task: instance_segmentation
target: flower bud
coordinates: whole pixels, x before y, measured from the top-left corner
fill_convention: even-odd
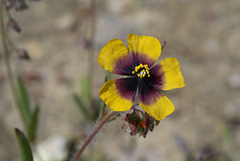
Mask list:
[[[10,18],[7,23],[7,27],[10,28],[14,29],[16,32],[20,33],[21,32],[21,28],[20,27],[16,21],[14,19]]]
[[[126,132],[130,132],[130,135],[135,135],[139,134],[140,137],[141,135],[145,138],[149,130],[153,132],[154,126],[159,124],[159,121],[157,121],[147,113],[145,112],[143,112],[137,109],[133,106],[129,112],[127,113],[126,114],[123,118],[124,123],[123,124],[121,128],[124,129],[125,129]]]
[[[19,49],[18,51],[18,55],[20,59],[30,60],[30,57],[28,53],[25,49]]]

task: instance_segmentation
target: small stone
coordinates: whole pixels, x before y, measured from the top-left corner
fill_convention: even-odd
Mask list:
[[[107,5],[109,11],[114,14],[121,14],[126,12],[130,9],[133,4],[133,2],[128,0],[108,0]]]
[[[231,76],[230,77],[228,81],[231,88],[236,89],[240,89],[240,75],[236,74],[235,74]]]
[[[67,141],[63,136],[57,135],[55,136],[53,136],[38,144],[37,149],[38,152],[41,157],[44,161],[56,161],[65,160],[67,156]],[[35,160],[38,161],[39,161],[38,156],[37,158],[37,154]]]
[[[70,29],[73,25],[75,21],[74,16],[70,13],[67,13],[63,14],[57,19],[55,25],[56,23],[56,27],[62,30]]]

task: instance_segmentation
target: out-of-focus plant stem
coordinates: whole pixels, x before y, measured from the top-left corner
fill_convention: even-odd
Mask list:
[[[8,49],[7,47],[5,31],[4,22],[4,6],[3,1],[0,1],[0,18],[1,34],[1,39],[3,51],[3,55],[6,68],[8,78],[11,90],[12,90],[13,98],[16,106],[18,106],[19,105],[17,99],[17,92],[13,77],[12,70],[9,59]]]
[[[90,46],[88,58],[88,67],[89,73],[88,71],[89,83],[89,95],[90,107],[94,106],[93,105],[93,94],[92,96],[93,90],[93,84],[94,86],[93,82],[94,78],[93,80],[94,72],[94,57],[95,43],[95,39],[96,25],[95,8],[95,0],[91,0],[91,6],[90,10],[91,18],[91,23],[90,40],[91,44]]]
[[[11,40],[8,36],[8,35],[5,34],[5,40],[6,40],[8,44],[11,48],[12,49],[17,53],[18,53],[18,49]],[[8,18],[9,19],[13,19],[9,11],[7,9],[6,11],[6,15]]]
[[[104,103],[102,108],[100,120],[102,120],[102,119],[107,113],[106,108],[106,104]]]
[[[113,112],[109,114],[109,115],[104,118],[100,120],[99,121],[99,122],[93,131],[87,138],[84,142],[84,143],[75,156],[72,161],[78,161],[79,157],[80,157],[84,150],[94,137],[103,126],[106,122],[110,120],[117,112],[113,111]]]

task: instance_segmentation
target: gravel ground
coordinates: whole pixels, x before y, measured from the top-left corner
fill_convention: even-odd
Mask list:
[[[240,35],[240,0],[150,0],[146,1],[140,0],[106,0],[102,1],[96,0],[96,29],[94,59],[94,82],[93,87],[94,97],[98,98],[98,92],[104,82],[105,72],[97,62],[97,56],[101,48],[110,40],[116,38],[121,39],[125,44],[128,34],[132,33],[157,37],[162,43],[165,39],[167,43],[160,58],[175,57],[179,60],[180,65],[185,81],[186,87],[166,92],[166,95],[174,102],[176,109],[174,113],[162,121],[146,139],[131,136],[120,129],[122,123],[121,118],[105,126],[89,148],[84,153],[86,160],[139,161],[186,161],[189,154],[197,160],[200,156],[217,155],[221,158],[225,156],[233,161],[240,160],[238,152],[240,151],[240,85]],[[87,59],[88,49],[86,43],[90,36],[90,28],[91,24],[89,12],[90,2],[86,0],[75,0],[69,1],[57,0],[50,1],[28,2],[29,9],[23,12],[11,12],[22,28],[21,35],[10,30],[9,34],[15,45],[28,50],[32,59],[28,61],[20,61],[14,53],[10,56],[15,75],[19,75],[23,78],[30,96],[31,105],[40,104],[41,112],[37,144],[42,145],[46,140],[50,143],[54,138],[62,143],[68,142],[75,139],[80,140],[90,131],[94,124],[85,121],[72,99],[72,93],[80,93],[81,89],[80,82],[87,75],[88,67]],[[7,161],[18,161],[20,157],[14,132],[15,127],[24,129],[21,119],[13,102],[6,74],[2,55],[0,57],[0,160]],[[43,147],[48,149],[50,145]]]

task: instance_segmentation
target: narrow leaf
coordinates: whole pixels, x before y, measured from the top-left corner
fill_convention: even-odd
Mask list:
[[[17,83],[17,94],[18,100],[20,111],[24,121],[26,127],[28,127],[31,119],[31,115],[29,105],[27,93],[23,83],[21,79],[18,76]]]
[[[35,109],[31,117],[30,124],[28,130],[28,135],[31,142],[35,142],[34,141],[36,137],[36,132],[38,124],[39,111],[39,107],[38,104],[35,108]]]
[[[93,118],[91,116],[86,109],[86,108],[83,104],[79,96],[75,94],[73,96],[74,101],[79,109],[83,115],[87,120],[91,120]]]
[[[21,154],[21,160],[24,161],[33,161],[33,157],[29,142],[28,141],[25,135],[20,130],[16,128],[15,131],[16,135],[20,150]]]
[[[90,87],[91,89],[90,84],[89,77],[83,77],[81,81],[81,94],[84,99],[87,99],[89,97],[90,93]]]

